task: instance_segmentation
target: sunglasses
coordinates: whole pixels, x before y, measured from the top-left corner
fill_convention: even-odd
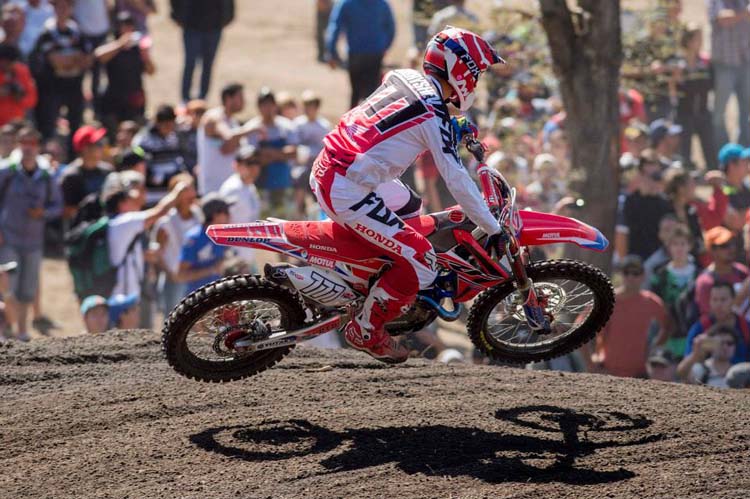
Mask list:
[[[624,270],[623,273],[624,276],[634,276],[632,277],[642,276],[645,272],[641,270]]]

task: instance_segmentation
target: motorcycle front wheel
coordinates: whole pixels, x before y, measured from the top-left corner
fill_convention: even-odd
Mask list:
[[[561,356],[574,350],[591,340],[604,327],[612,313],[614,305],[614,291],[610,281],[603,272],[596,268],[581,262],[569,260],[551,260],[531,263],[526,269],[551,325],[550,331],[535,331],[528,326],[523,309],[523,299],[511,280],[481,293],[470,311],[467,326],[468,333],[475,346],[490,358],[510,363],[538,362]]]

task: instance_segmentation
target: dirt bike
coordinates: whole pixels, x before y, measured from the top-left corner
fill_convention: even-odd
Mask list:
[[[466,330],[475,347],[490,358],[516,364],[540,361],[566,354],[592,339],[608,320],[613,310],[614,295],[611,283],[602,271],[584,263],[570,260],[531,261],[529,247],[569,242],[594,251],[604,251],[609,243],[598,230],[573,218],[517,209],[516,192],[500,173],[484,164],[484,148],[473,136],[463,142],[479,163],[477,172],[485,201],[504,229],[500,239],[491,238],[469,220],[459,206],[435,213],[403,220],[430,241],[435,251],[438,275],[431,288],[420,291],[414,304],[400,317],[385,325],[389,335],[403,335],[423,329],[438,318],[448,322],[458,320],[464,303],[474,300],[468,312]],[[269,219],[252,223],[208,226],[207,234],[215,244],[255,248],[279,253],[303,263],[265,264],[264,275],[236,275],[217,280],[189,294],[167,317],[163,331],[163,350],[170,365],[180,374],[200,381],[217,382],[237,380],[260,373],[280,361],[298,343],[341,328],[359,311],[370,287],[389,266],[389,260],[375,249],[366,252],[357,234],[331,221],[289,221]],[[397,243],[378,234],[367,234],[369,238],[382,238],[382,245]]]

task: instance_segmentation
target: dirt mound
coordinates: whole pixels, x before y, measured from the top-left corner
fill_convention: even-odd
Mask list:
[[[158,336],[149,332],[122,332],[116,334],[0,346],[0,420],[1,498],[119,497],[144,498],[307,497],[747,497],[750,487],[747,465],[750,455],[749,394],[654,382],[464,365],[445,366],[414,360],[400,367],[387,367],[357,353],[299,349],[275,368],[247,381],[218,386],[195,383],[174,375],[160,356]]]

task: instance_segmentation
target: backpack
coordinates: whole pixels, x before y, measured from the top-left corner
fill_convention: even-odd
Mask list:
[[[109,217],[105,216],[91,222],[83,222],[69,232],[66,239],[68,265],[73,279],[75,291],[80,300],[92,295],[98,295],[109,298],[117,282],[118,271],[125,262],[140,238],[140,235],[135,237],[128,247],[122,261],[117,265],[112,265],[109,252],[108,236]]]
[[[679,333],[679,337],[686,336],[691,326],[700,319],[701,314],[697,303],[695,299],[696,285],[697,278],[682,292],[677,300],[670,307],[672,315],[676,321],[676,327]]]

